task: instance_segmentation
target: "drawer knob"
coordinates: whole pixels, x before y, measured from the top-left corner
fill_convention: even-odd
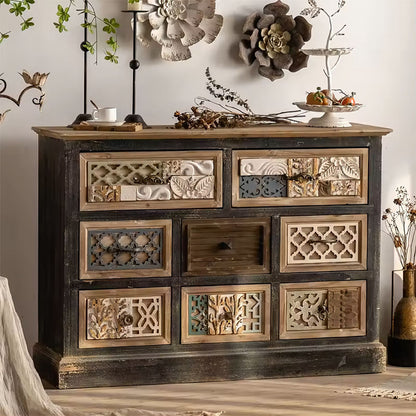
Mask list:
[[[119,321],[119,325],[123,327],[129,326],[133,324],[133,316],[129,314],[125,314],[125,315],[120,316],[118,320]]]
[[[335,239],[331,239],[333,240],[327,239],[318,239],[314,240],[310,239],[312,240],[308,240],[308,243],[313,244],[320,243],[329,244],[333,244],[337,242],[339,240]]]
[[[219,243],[218,248],[222,250],[232,250],[233,246],[231,241],[227,241],[229,242],[223,242]]]

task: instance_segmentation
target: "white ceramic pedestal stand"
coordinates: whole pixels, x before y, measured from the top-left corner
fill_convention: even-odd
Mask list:
[[[322,117],[316,117],[309,120],[308,125],[312,127],[319,127],[330,128],[337,127],[341,128],[346,127],[350,127],[351,123],[341,116],[340,112],[341,113],[351,112],[359,110],[362,106],[361,104],[357,104],[353,106],[331,105],[310,105],[303,102],[295,102],[294,105],[303,110],[315,112],[319,112],[324,113]]]
[[[295,102],[294,105],[301,109],[316,112],[322,112],[325,114],[321,117],[317,117],[313,118],[309,121],[308,125],[312,127],[319,127],[332,128],[337,127],[341,128],[346,127],[350,127],[351,125],[347,120],[337,114],[338,113],[350,112],[358,110],[363,106],[359,104],[343,106],[345,105],[333,105],[331,102],[330,105],[310,105],[303,102]],[[329,97],[332,97],[332,72],[338,63],[342,55],[349,54],[352,50],[352,48],[324,48],[320,49],[309,49],[301,50],[306,54],[312,56],[325,56],[325,68],[324,72],[327,78],[327,88],[329,92]],[[329,62],[329,57],[336,57],[336,62],[331,66]]]

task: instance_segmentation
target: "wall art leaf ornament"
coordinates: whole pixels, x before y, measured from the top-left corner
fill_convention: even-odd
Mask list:
[[[161,45],[161,57],[166,60],[171,61],[182,61],[191,58],[191,53],[189,47],[197,43],[202,40],[207,43],[211,43],[215,40],[223,25],[223,18],[220,14],[215,14],[216,4],[215,0],[143,0],[143,9],[149,9],[149,13],[137,15],[139,22],[150,25],[150,34],[152,39]],[[141,43],[147,46],[150,40],[146,34],[146,29],[143,25],[139,25],[138,38]]]
[[[288,5],[279,0],[265,6],[262,13],[255,12],[247,18],[243,28],[243,38],[240,42],[239,47],[240,58],[248,65],[251,65],[257,61],[259,65],[258,73],[272,81],[284,77],[284,70],[288,70],[291,72],[296,72],[307,66],[308,56],[301,51],[302,46],[311,38],[312,25],[302,16],[293,17],[287,14],[290,9]]]

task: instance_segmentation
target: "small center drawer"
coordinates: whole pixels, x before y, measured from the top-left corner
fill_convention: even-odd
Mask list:
[[[238,219],[221,219],[187,220],[183,222],[184,234],[186,245],[185,250],[185,275],[216,275],[245,274],[261,274],[270,273],[270,218],[240,218]]]

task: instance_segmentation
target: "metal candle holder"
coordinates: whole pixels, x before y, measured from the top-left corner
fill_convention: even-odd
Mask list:
[[[143,127],[147,128],[148,127],[140,114],[136,114],[136,71],[140,68],[140,63],[137,59],[137,50],[136,46],[137,36],[137,15],[140,13],[148,13],[148,10],[123,10],[124,13],[133,13],[133,59],[129,63],[129,67],[133,70],[132,77],[132,113],[126,116],[124,120],[128,123],[142,123]]]
[[[87,60],[88,50],[85,46],[88,40],[88,29],[86,24],[88,23],[88,14],[86,11],[88,8],[88,0],[84,0],[84,39],[80,45],[80,47],[84,55],[84,59],[83,60],[84,64],[83,89],[84,89],[83,96],[83,113],[79,114],[76,118],[72,124],[73,125],[79,124],[84,121],[92,120],[92,115],[87,113],[87,89],[88,83],[87,64]]]

